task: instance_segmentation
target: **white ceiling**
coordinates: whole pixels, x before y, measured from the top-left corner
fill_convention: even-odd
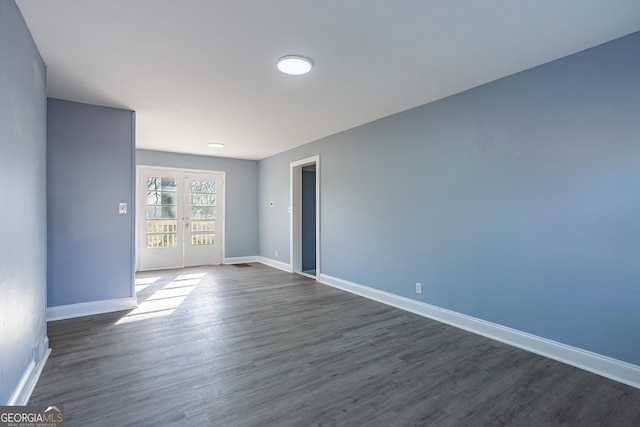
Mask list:
[[[48,96],[63,99],[136,110],[138,148],[249,159],[259,159],[379,118],[409,109],[640,30],[640,0],[198,0],[16,0],[48,68]],[[304,54],[317,62],[311,73],[303,76],[288,76],[276,71],[276,59],[287,54]],[[207,142],[224,141],[225,149],[208,149]]]

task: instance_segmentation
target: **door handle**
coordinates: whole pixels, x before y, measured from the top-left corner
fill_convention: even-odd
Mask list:
[[[185,223],[185,228],[189,228],[190,223],[188,222]]]

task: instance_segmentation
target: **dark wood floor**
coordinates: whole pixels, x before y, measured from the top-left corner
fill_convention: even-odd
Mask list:
[[[640,390],[580,370],[546,358],[320,284],[302,276],[285,273],[260,264],[244,267],[226,266],[140,273],[137,281],[150,283],[138,293],[141,307],[130,314],[121,312],[49,323],[48,333],[53,351],[29,404],[64,404],[67,426],[395,426],[424,425],[463,426],[507,425],[640,426]]]

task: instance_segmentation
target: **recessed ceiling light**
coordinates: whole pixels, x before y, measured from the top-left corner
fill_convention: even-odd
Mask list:
[[[277,63],[277,67],[281,72],[292,75],[299,75],[308,73],[312,68],[314,64],[313,60],[309,58],[297,55],[288,55],[280,58]]]
[[[210,148],[224,148],[225,145],[223,143],[215,142],[213,143],[209,143],[208,146]]]

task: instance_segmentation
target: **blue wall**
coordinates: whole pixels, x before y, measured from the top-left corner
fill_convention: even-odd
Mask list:
[[[133,297],[134,250],[134,169],[134,112],[54,99],[49,99],[47,127],[47,203],[48,225],[48,307],[89,302]],[[118,208],[120,201],[128,204],[128,213],[120,216]]]
[[[243,160],[143,150],[137,150],[136,159],[138,165],[217,171],[222,171],[226,172],[225,214],[225,258],[235,257],[254,256],[258,254],[258,205],[258,162],[251,160]]]
[[[46,333],[46,208],[45,175],[46,106],[45,67],[20,12],[13,1],[0,1],[0,199],[2,203],[0,210],[0,338],[0,404],[8,403],[22,378],[32,362],[39,363],[43,357],[47,346]]]
[[[278,248],[280,261],[289,261],[289,162],[317,154],[321,155],[321,242],[322,273],[459,312],[638,365],[640,361],[640,189],[640,32],[609,43],[482,86],[285,152],[260,162],[260,255],[271,258]],[[423,294],[414,294],[415,282],[423,283]],[[280,209],[266,209],[272,199]]]

